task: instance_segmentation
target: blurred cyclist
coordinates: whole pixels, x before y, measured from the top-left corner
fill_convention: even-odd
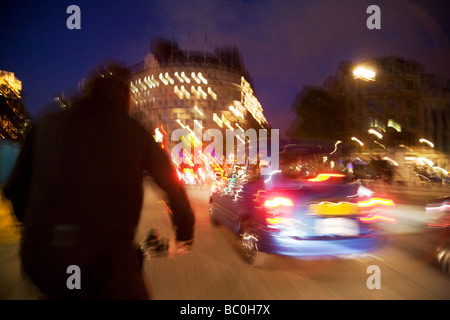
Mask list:
[[[120,64],[110,63],[107,67],[95,69],[83,92],[70,109],[46,116],[33,127],[24,143],[18,159],[3,194],[12,201],[16,217],[24,225],[21,249],[21,257],[24,270],[31,279],[50,299],[149,299],[140,267],[137,246],[134,242],[135,230],[139,220],[143,197],[142,184],[143,172],[148,173],[167,195],[179,250],[183,254],[192,243],[195,218],[184,188],[179,181],[168,157],[144,128],[128,116],[130,108],[130,71]],[[81,273],[81,289],[68,289],[66,283],[70,275],[67,270],[70,265],[77,265]]]

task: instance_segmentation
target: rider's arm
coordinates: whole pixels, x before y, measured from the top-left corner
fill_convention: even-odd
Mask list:
[[[177,241],[192,241],[194,236],[194,227],[195,219],[194,214],[187,196],[186,190],[179,180],[176,172],[174,169],[168,156],[154,140],[151,136],[148,143],[148,151],[149,158],[145,161],[149,164],[144,166],[156,183],[167,195],[168,199],[168,204],[172,212],[172,220],[175,228]]]

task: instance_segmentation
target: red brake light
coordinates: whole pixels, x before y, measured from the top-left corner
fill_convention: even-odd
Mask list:
[[[314,178],[308,179],[308,181],[312,181],[316,182],[321,181],[325,181],[331,178],[345,177],[345,175],[343,174],[324,173],[323,173],[320,174],[319,174]]]
[[[430,223],[428,223],[428,227],[445,228],[450,227],[450,218],[445,216],[437,219]]]
[[[287,206],[293,206],[293,204],[291,200],[287,198],[279,197],[277,197],[271,200],[266,200],[264,204],[265,207],[270,207]]]
[[[269,227],[272,226],[278,225],[283,222],[284,217],[278,216],[278,212],[277,208],[282,207],[291,207],[293,206],[293,202],[288,198],[282,197],[276,197],[272,199],[270,199],[265,201],[264,206],[269,209],[268,210],[268,216],[266,216],[266,221]]]

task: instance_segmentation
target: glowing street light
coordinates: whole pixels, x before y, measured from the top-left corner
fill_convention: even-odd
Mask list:
[[[425,139],[421,138],[419,141],[420,143],[424,143],[428,144],[431,148],[434,148],[434,144],[431,142]]]
[[[337,140],[339,141],[336,141],[334,150],[330,153],[330,155],[336,152],[337,150],[337,145],[343,142],[341,140]]]
[[[355,141],[361,145],[359,146],[363,146],[365,144],[359,140],[359,139],[355,137],[351,137],[351,140]]]
[[[359,66],[353,72],[354,79],[361,79],[367,81],[374,81],[375,79],[376,73],[372,70],[365,67]]]
[[[373,129],[369,129],[368,131],[369,133],[374,135],[378,137],[378,139],[382,139],[383,137],[383,135],[377,131]]]
[[[377,141],[374,141],[374,143],[378,144],[380,146],[385,149],[387,148],[382,144]]]

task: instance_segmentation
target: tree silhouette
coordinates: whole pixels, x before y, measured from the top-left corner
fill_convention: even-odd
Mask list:
[[[291,106],[292,110],[296,113],[297,118],[293,122],[288,131],[288,135],[293,138],[301,138],[327,140],[335,140],[339,138],[337,130],[338,128],[337,105],[333,98],[324,90],[320,87],[304,86],[299,94],[295,98]]]

